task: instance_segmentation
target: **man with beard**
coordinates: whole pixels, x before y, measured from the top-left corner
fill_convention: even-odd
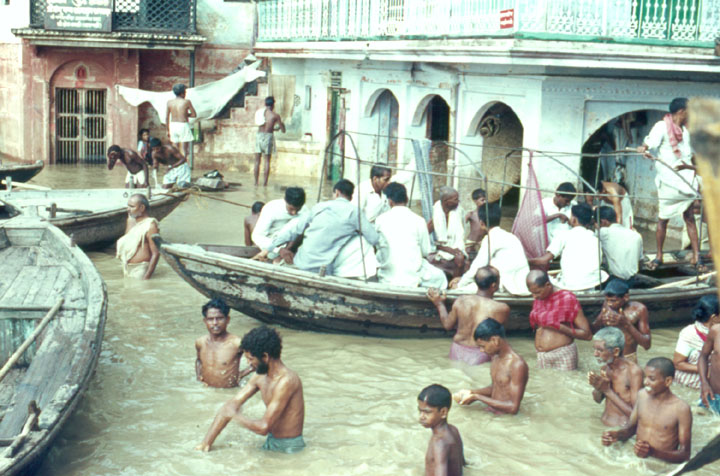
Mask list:
[[[202,451],[210,451],[213,442],[231,420],[258,434],[268,436],[262,449],[293,454],[300,451],[305,447],[302,435],[304,420],[304,400],[301,380],[296,373],[284,365],[280,358],[282,347],[281,339],[275,330],[265,326],[251,330],[242,338],[241,346],[250,365],[255,368],[255,374],[233,399],[224,404],[218,412],[202,443],[195,448]],[[242,405],[259,391],[266,406],[265,414],[259,419],[251,419],[242,413]]]
[[[605,400],[605,409],[601,419],[606,426],[622,426],[626,424],[637,399],[637,395],[643,384],[643,374],[641,368],[634,362],[623,358],[623,349],[625,345],[625,339],[623,333],[615,327],[607,327],[600,330],[593,338],[594,356],[603,367],[600,374],[590,371],[588,375],[588,382],[594,389],[592,393],[596,403],[600,403]]]
[[[118,241],[116,245],[116,257],[122,261],[124,276],[145,280],[151,277],[157,265],[160,255],[159,251],[152,239],[152,235],[159,233],[158,221],[148,215],[150,204],[147,198],[141,194],[134,194],[129,198],[127,206],[128,215],[125,234]]]

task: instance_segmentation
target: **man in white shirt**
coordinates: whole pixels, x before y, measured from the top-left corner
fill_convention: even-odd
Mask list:
[[[432,264],[441,269],[448,275],[452,277],[458,277],[464,272],[466,255],[464,250],[465,232],[463,222],[465,213],[459,205],[459,193],[453,187],[441,187],[439,191],[440,200],[436,201],[433,207],[433,218],[428,227],[428,231],[434,231],[437,251],[432,259]]]
[[[500,274],[499,291],[517,295],[530,295],[526,283],[526,278],[529,271],[529,267],[523,247],[519,239],[514,235],[500,228],[501,214],[501,209],[498,203],[494,202],[478,209],[479,237],[481,241],[480,248],[468,271],[461,278],[457,278],[450,283],[449,288],[469,289],[476,293],[477,289],[474,280],[478,269],[490,265],[497,269]]]
[[[272,242],[275,237],[287,226],[291,226],[298,217],[302,210],[305,202],[305,193],[303,189],[299,187],[288,187],[285,192],[284,199],[279,199],[273,200],[264,205],[257,220],[256,224],[251,236],[254,244],[262,249],[266,249]]]
[[[406,188],[400,183],[391,183],[385,188],[384,193],[388,199],[390,210],[378,217],[375,224],[379,239],[377,248],[378,270],[378,276],[379,282],[397,286],[418,287],[431,287],[443,289],[447,287],[447,280],[443,271],[433,266],[425,259],[430,251],[429,233],[424,219],[413,212],[407,206],[408,198]]]
[[[606,206],[601,206],[598,211],[599,217],[599,237],[603,253],[607,262],[610,277],[621,280],[631,287],[633,283],[633,278],[639,269],[639,264],[643,258],[643,241],[641,235],[635,231],[617,223],[617,215],[613,208]]]
[[[659,218],[656,231],[657,257],[647,266],[653,270],[663,262],[663,247],[669,219],[681,214],[685,222],[693,253],[692,264],[698,264],[699,250],[697,227],[692,212],[693,201],[699,198],[699,179],[696,175],[689,133],[685,126],[688,118],[687,107],[687,98],[676,98],[670,103],[669,113],[664,116],[663,120],[656,123],[638,149],[645,157],[656,161],[656,183],[658,190]],[[648,150],[657,149],[657,158],[651,155]]]
[[[529,260],[530,266],[547,269],[550,261],[556,257],[561,256],[560,265],[561,271],[557,278],[550,278],[554,285],[562,289],[573,291],[591,290],[607,279],[607,273],[600,270],[600,266],[602,254],[599,248],[599,241],[592,229],[593,223],[593,214],[592,209],[589,205],[582,203],[571,207],[570,230],[557,234],[548,247],[546,255]]]
[[[573,184],[569,182],[563,182],[557,188],[554,197],[548,197],[542,200],[542,204],[545,215],[548,239],[548,243],[552,242],[556,234],[561,231],[566,231],[570,229],[569,222],[571,214],[571,203],[575,196],[577,191]]]
[[[369,222],[374,223],[376,218],[390,209],[387,199],[382,193],[385,188],[390,183],[391,175],[391,169],[380,165],[376,165],[371,168],[370,175],[370,179],[360,183],[351,201],[353,205],[358,206],[358,201],[361,210]]]

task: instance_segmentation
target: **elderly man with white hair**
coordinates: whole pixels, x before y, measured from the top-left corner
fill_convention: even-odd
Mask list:
[[[440,200],[436,201],[433,207],[433,219],[428,225],[428,232],[435,232],[436,252],[432,258],[431,263],[442,270],[451,278],[460,277],[465,271],[465,261],[467,256],[464,250],[465,238],[465,231],[463,222],[465,214],[463,210],[459,205],[459,192],[451,187],[444,186],[439,189]]]

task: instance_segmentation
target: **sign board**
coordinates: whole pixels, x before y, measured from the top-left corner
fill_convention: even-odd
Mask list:
[[[500,10],[500,29],[510,29],[514,28],[514,9],[509,9],[505,10]]]
[[[113,9],[112,0],[46,0],[47,4],[44,25],[47,30],[95,31],[111,31],[112,23],[112,11]]]

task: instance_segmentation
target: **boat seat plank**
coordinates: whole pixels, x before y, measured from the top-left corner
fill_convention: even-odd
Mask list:
[[[0,300],[0,305],[7,306],[15,304],[22,304],[29,289],[33,284],[42,274],[42,268],[35,266],[24,266],[20,271]]]

